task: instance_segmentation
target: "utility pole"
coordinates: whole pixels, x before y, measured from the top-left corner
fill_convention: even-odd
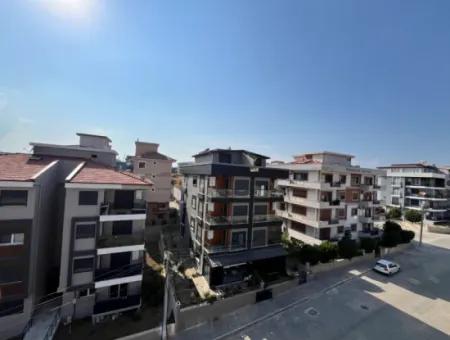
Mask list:
[[[169,253],[168,251],[164,251],[164,258],[165,280],[164,299],[163,312],[163,316],[161,334],[161,338],[162,340],[166,340],[167,338],[167,325],[168,303],[168,299],[169,279],[170,275],[169,262]]]

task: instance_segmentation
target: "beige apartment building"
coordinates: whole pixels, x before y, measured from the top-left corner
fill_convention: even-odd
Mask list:
[[[171,180],[171,175],[172,165],[175,160],[163,154],[158,151],[159,144],[137,141],[135,143],[135,155],[126,157],[131,166],[133,173],[144,177],[151,181],[153,185],[144,198],[148,204],[147,210],[148,214],[148,218],[147,222],[151,225],[163,225],[168,223],[169,217],[169,204],[171,196],[171,191],[172,187]]]
[[[325,240],[338,240],[345,234],[349,234],[354,238],[363,235],[377,233],[373,225],[375,212],[380,203],[377,197],[377,178],[382,172],[378,170],[363,168],[352,164],[353,156],[345,154],[323,151],[325,152],[302,154],[294,157],[294,161],[287,164],[276,164],[271,166],[289,170],[289,178],[277,180],[277,185],[284,190],[284,202],[278,204],[277,214],[284,218],[284,228],[288,233],[290,237],[312,244],[319,244]]]

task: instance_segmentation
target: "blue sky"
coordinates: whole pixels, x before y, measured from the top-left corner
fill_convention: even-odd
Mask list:
[[[121,155],[132,153],[135,139],[159,142],[161,151],[181,161],[189,161],[191,155],[207,147],[226,147],[245,148],[265,154],[275,159],[289,160],[294,153],[323,150],[353,153],[362,165],[375,166],[389,163],[425,160],[442,164],[450,164],[450,1],[424,0],[343,0],[339,1],[261,0],[141,0],[0,0],[0,151],[24,151],[30,141],[76,144],[76,131],[107,134]]]

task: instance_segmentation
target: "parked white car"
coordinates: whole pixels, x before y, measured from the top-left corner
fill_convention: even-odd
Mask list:
[[[400,269],[400,265],[394,262],[382,259],[377,261],[373,269],[374,270],[378,272],[382,273],[386,275],[391,275],[396,273],[401,270]]]

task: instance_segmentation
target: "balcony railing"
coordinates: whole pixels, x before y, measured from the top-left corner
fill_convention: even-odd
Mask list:
[[[100,215],[104,215],[133,214],[142,214],[146,213],[146,209],[147,205],[145,200],[135,200],[132,207],[121,207],[114,204],[114,202],[105,202],[101,204],[100,211]]]
[[[257,189],[259,190],[255,190],[254,196],[257,198],[279,198],[283,197],[283,192],[279,190],[274,190],[266,189],[268,190],[263,190]]]
[[[121,267],[115,268],[107,268],[97,269],[95,272],[95,281],[103,281],[118,278],[126,277],[141,274],[142,272],[143,264],[142,259],[141,261],[129,264]]]
[[[279,216],[274,214],[269,214],[267,215],[254,215],[253,217],[253,221],[254,223],[273,222],[281,222],[282,220],[283,219]]]
[[[339,219],[337,218],[334,218],[330,219],[326,222],[331,225],[340,223],[339,222]]]
[[[101,314],[123,309],[130,308],[135,306],[137,308],[141,303],[141,294],[137,295],[130,295],[125,297],[96,302],[94,306],[94,314]]]
[[[339,206],[341,202],[340,200],[333,200],[329,202],[329,205],[332,206]]]
[[[100,235],[97,240],[97,244],[98,248],[112,247],[116,247],[132,245],[144,244],[144,230],[136,232],[131,234],[111,235]]]
[[[206,215],[206,222],[210,225],[224,225],[231,224],[229,225],[239,224],[243,224],[248,223],[248,216],[214,216]]]
[[[207,193],[208,197],[215,198],[246,198],[250,196],[250,191],[248,190],[243,190],[225,189],[221,189],[209,188]]]
[[[329,183],[331,187],[341,187],[343,183],[338,181],[339,182],[333,182]]]

